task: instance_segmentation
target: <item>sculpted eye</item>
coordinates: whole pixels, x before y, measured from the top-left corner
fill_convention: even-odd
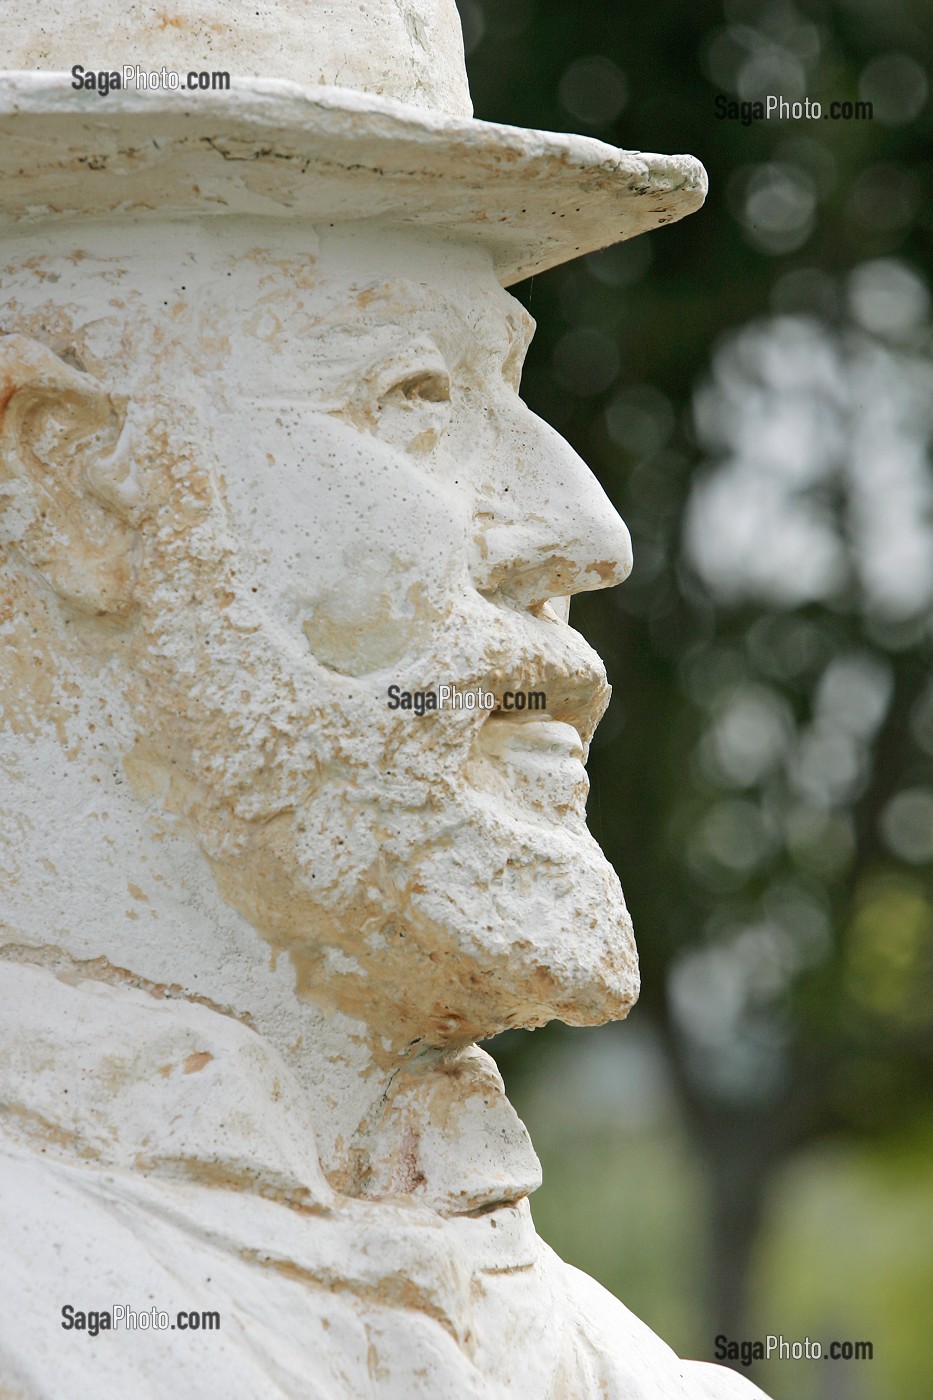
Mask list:
[[[401,379],[384,394],[380,402],[385,402],[386,398],[399,397],[412,405],[421,402],[436,403],[445,403],[450,401],[451,385],[450,377],[447,371],[427,370],[409,375]]]
[[[407,363],[400,365],[397,360],[386,367],[377,377],[373,421],[374,429],[380,438],[410,453],[427,453],[435,447],[448,424],[451,398],[451,376],[436,351],[423,357],[407,357]],[[425,357],[434,363],[425,363]]]

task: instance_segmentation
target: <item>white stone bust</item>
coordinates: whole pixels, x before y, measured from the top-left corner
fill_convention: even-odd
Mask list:
[[[117,93],[95,108],[68,83],[71,10],[23,5],[19,72],[0,80],[3,246],[0,256],[0,1103],[0,1392],[14,1396],[435,1397],[715,1397],[757,1393],[733,1373],[679,1360],[605,1291],[557,1259],[535,1235],[526,1198],[539,1182],[538,1161],[479,1040],[510,1027],[622,1018],[638,993],[634,943],[618,880],[585,828],[585,750],[609,695],[600,661],[565,620],[569,595],[622,581],[631,564],[627,530],[581,459],[517,397],[531,321],[500,284],[620,235],[679,216],[702,199],[701,173],[686,159],[629,157],[584,140],[491,128],[470,119],[452,6],[371,6],[367,48],[357,6],[265,5],[264,27],[233,27],[238,7],[215,0],[159,28],[154,7],[96,6],[106,65],[137,39],[149,62],[247,72],[223,98]],[[391,709],[388,687],[422,693],[447,684],[463,692],[544,692],[544,712]],[[165,1327],[65,1328],[62,1309],[111,1315],[116,1304],[167,1319]],[[181,1311],[217,1312],[221,1326],[191,1341],[173,1324]],[[306,47],[275,68],[283,35],[305,24]],[[507,228],[479,215],[512,204]]]

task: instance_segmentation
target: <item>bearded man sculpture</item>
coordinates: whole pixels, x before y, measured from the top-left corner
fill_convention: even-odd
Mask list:
[[[0,625],[3,782],[0,792],[0,1221],[0,1391],[4,1396],[351,1397],[721,1397],[761,1393],[728,1371],[682,1361],[597,1285],[559,1261],[535,1235],[527,1203],[539,1165],[480,1040],[508,1027],[622,1018],[637,995],[636,953],[618,880],[585,828],[583,757],[608,695],[601,663],[565,620],[569,595],[622,581],[631,566],[627,532],[587,468],[516,394],[531,321],[501,284],[688,213],[703,200],[703,171],[689,158],[633,157],[588,140],[514,131],[471,120],[453,0],[374,4],[190,2],[169,17],[150,5],[98,4],[89,17],[13,0],[14,68],[0,83],[0,195],[4,232],[0,302]],[[148,68],[232,70],[230,93],[76,91],[67,72],[90,42],[104,72],[143,58]],[[493,708],[392,709],[386,693],[440,691],[493,695]],[[508,711],[506,691],[545,693],[544,712]]]

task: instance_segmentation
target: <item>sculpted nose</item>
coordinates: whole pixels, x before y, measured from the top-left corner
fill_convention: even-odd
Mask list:
[[[500,465],[492,480],[482,483],[474,512],[474,580],[482,593],[498,592],[528,608],[554,598],[615,585],[627,577],[633,564],[629,531],[586,464],[557,432],[523,407],[520,421],[503,434],[495,458]]]

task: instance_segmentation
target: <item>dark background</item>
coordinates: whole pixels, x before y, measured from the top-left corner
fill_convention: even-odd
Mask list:
[[[696,154],[710,172],[706,207],[676,226],[572,263],[513,289],[538,321],[522,393],[589,462],[632,529],[636,569],[621,589],[576,598],[571,619],[604,656],[615,694],[590,756],[590,826],[620,873],[635,923],[644,979],[640,1003],[624,1026],[503,1036],[491,1045],[542,1158],[546,1182],[532,1203],[540,1231],[562,1255],[599,1278],[683,1354],[713,1359],[714,1337],[872,1341],[873,1362],[767,1362],[750,1375],[778,1400],[929,1400],[933,1378],[929,1336],[933,1277],[933,693],[931,681],[933,372],[928,291],[933,220],[930,80],[931,6],[918,0],[811,0],[643,5],[537,0],[460,0],[476,116],[486,120],[588,134],[623,148]],[[872,120],[718,120],[717,95],[733,100],[871,101]]]

